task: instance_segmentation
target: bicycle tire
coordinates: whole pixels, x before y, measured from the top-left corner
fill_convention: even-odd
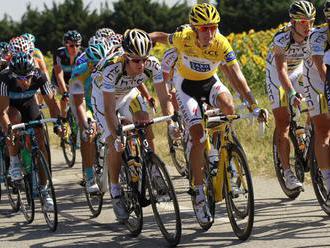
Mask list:
[[[35,204],[34,199],[32,193],[32,187],[31,173],[24,175],[23,179],[18,182],[13,183],[16,185],[18,192],[18,197],[19,201],[20,209],[24,216],[28,224],[32,223],[34,219],[35,215]]]
[[[58,215],[56,198],[54,186],[52,180],[51,175],[47,161],[45,158],[44,154],[40,151],[38,150],[34,156],[34,160],[35,166],[39,165],[37,170],[35,171],[42,169],[44,173],[46,180],[46,186],[48,190],[48,194],[49,194],[53,201],[54,208],[53,211],[45,211],[43,198],[43,194],[41,191],[41,187],[44,187],[39,180],[40,179],[38,175],[36,177],[37,179],[38,191],[44,217],[47,224],[49,228],[52,232],[55,232],[57,228],[58,224]]]
[[[226,204],[227,213],[233,230],[235,234],[240,240],[244,240],[248,239],[251,234],[253,226],[254,220],[254,196],[252,179],[245,154],[239,145],[232,143],[228,151],[228,159],[227,163],[226,174],[230,176],[231,189],[229,191],[228,184],[228,178],[229,177],[225,176],[224,181],[225,183],[224,188]],[[246,206],[239,204],[245,199],[247,199]],[[243,220],[246,220],[246,223],[242,223]]]
[[[139,200],[138,182],[133,182],[128,168],[127,162],[123,160],[123,164],[122,164],[119,176],[119,180],[121,187],[125,205],[128,213],[128,219],[124,222],[126,226],[130,232],[133,237],[137,236],[141,233],[143,225],[143,210]]]
[[[318,202],[321,208],[326,214],[330,216],[330,205],[327,205],[326,201],[328,196],[326,186],[324,183],[323,177],[321,171],[318,166],[316,158],[314,151],[314,140],[311,140],[309,152],[308,150],[308,160],[312,182],[313,188]]]
[[[149,156],[146,169],[147,175],[148,176],[147,183],[150,199],[155,218],[161,232],[167,241],[171,246],[176,246],[180,242],[182,230],[180,212],[178,203],[173,185],[164,163],[156,154],[152,153]],[[167,189],[159,189],[154,181],[153,181],[156,177],[160,177]],[[161,212],[162,209],[169,209],[169,211],[163,215]],[[160,203],[164,203],[171,202],[167,208]],[[157,170],[157,174],[155,174],[152,170]],[[174,220],[172,219],[174,216]]]
[[[67,117],[68,125],[66,126],[69,130],[66,131],[70,133],[64,137],[61,138],[61,146],[65,160],[69,168],[71,168],[74,166],[76,158],[76,152],[77,134],[78,130],[75,130],[76,126],[73,114],[71,110],[70,108],[67,113]]]
[[[48,125],[49,124],[45,123],[43,125],[43,134],[46,150],[46,151],[48,155],[48,163],[51,167],[51,154],[50,147],[49,130]],[[44,115],[42,111],[41,114],[42,119],[44,119]],[[50,166],[50,171],[52,171],[52,169]]]
[[[301,188],[291,189],[293,190],[288,189],[285,184],[284,173],[284,171],[281,165],[280,158],[279,160],[278,148],[276,144],[276,129],[274,130],[273,139],[273,156],[274,166],[277,178],[282,190],[287,197],[291,199],[295,199],[296,198],[300,195],[301,191]],[[289,138],[292,143],[292,135],[289,135]],[[295,170],[296,172],[296,168],[295,166]]]
[[[173,163],[175,167],[179,174],[183,177],[187,175],[187,167],[188,163],[187,162],[188,160],[185,153],[186,149],[186,144],[184,134],[184,128],[179,118],[180,131],[181,135],[180,134],[180,139],[174,141],[169,134],[168,129],[167,132],[167,136],[170,154]]]

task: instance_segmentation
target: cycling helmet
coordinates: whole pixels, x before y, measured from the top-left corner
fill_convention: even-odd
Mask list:
[[[19,53],[14,54],[9,65],[10,70],[15,74],[21,76],[25,76],[32,75],[33,72],[35,68],[35,65],[34,60],[31,54],[22,52],[17,52]]]
[[[68,41],[72,41],[72,42],[77,44],[81,44],[82,40],[82,37],[80,33],[75,30],[71,30],[67,31],[64,35],[63,39],[64,43],[67,43]]]
[[[28,53],[32,51],[33,49],[33,47],[31,47],[31,43],[25,38],[24,38],[21,36],[13,38],[12,38],[9,43],[9,51],[12,55],[13,54],[21,52]]]
[[[27,39],[27,40],[33,42],[31,43],[35,43],[36,40],[34,35],[29,33],[25,33],[21,35],[23,37]]]
[[[122,45],[125,52],[129,55],[137,56],[141,57],[145,57],[149,56],[150,51],[152,47],[152,43],[150,38],[148,34],[144,31],[139,29],[129,29],[125,31],[123,38]]]
[[[214,24],[218,24],[220,21],[220,16],[215,6],[205,3],[201,3],[203,4],[197,4],[193,6],[189,15],[189,21],[191,25],[201,25]]]
[[[112,29],[108,28],[100,28],[102,29],[98,29],[95,34],[96,37],[99,37],[108,38],[115,34],[115,33]]]
[[[108,52],[108,51],[105,46],[101,43],[97,44],[91,45],[85,50],[85,56],[87,60],[92,62],[95,63],[99,62],[102,58],[105,58]]]
[[[187,28],[190,28],[191,27],[190,24],[184,24],[179,26],[178,26],[175,31],[176,32],[180,32]]]
[[[5,42],[0,42],[0,53],[1,55],[8,54],[9,50],[9,43]]]
[[[115,46],[120,45],[122,44],[123,36],[120,34],[115,34],[113,35],[108,39],[110,44],[114,45]]]
[[[89,45],[103,44],[106,49],[106,50],[110,50],[110,49],[111,44],[109,42],[106,38],[93,36],[89,39],[89,41],[88,45],[91,46]]]
[[[330,0],[327,0],[324,5],[324,9],[323,9],[325,17],[327,18],[325,19],[330,19]]]
[[[302,0],[300,1],[296,1],[291,4],[289,11],[289,15],[291,19],[315,19],[316,11],[316,10],[312,3],[308,1]]]

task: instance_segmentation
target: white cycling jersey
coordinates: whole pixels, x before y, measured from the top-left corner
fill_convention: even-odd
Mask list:
[[[327,49],[329,49],[328,44],[328,25],[322,25],[322,26],[315,28],[311,33],[309,37],[310,51],[310,56],[304,60],[303,76],[304,82],[304,96],[308,105],[309,111],[311,117],[324,113],[327,113],[327,104],[326,99],[324,95],[324,83],[321,78],[318,70],[312,58],[313,55],[317,55],[324,56]]]

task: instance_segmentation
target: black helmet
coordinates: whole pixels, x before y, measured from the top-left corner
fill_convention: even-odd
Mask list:
[[[65,33],[63,38],[64,44],[68,42],[69,41],[71,41],[78,44],[81,44],[82,38],[81,34],[75,30],[70,30]]]
[[[35,68],[35,65],[33,57],[28,53],[20,52],[15,54],[14,55],[11,60],[9,67],[12,72],[17,75],[22,76],[27,76],[32,74]]]

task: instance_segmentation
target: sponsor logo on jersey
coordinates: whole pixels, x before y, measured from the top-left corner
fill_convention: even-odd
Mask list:
[[[211,70],[210,66],[209,64],[205,64],[193,62],[190,62],[190,65],[191,69],[199,72],[207,72]]]
[[[228,62],[232,61],[236,59],[236,56],[234,51],[233,51],[229,52],[229,53],[225,55],[225,59],[227,63]]]

